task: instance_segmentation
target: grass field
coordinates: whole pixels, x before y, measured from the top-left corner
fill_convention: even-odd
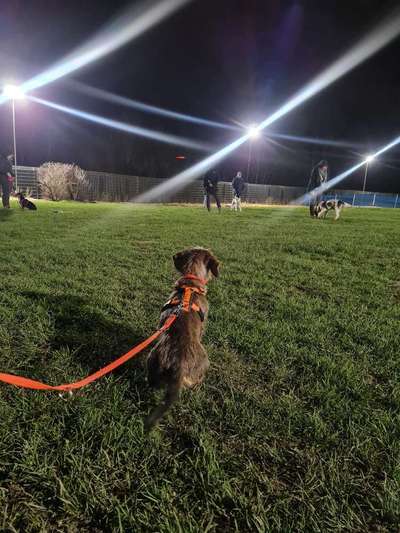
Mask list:
[[[147,388],[142,356],[70,398],[0,385],[0,531],[90,532],[97,531],[209,532],[243,531],[400,531],[400,210],[348,209],[338,222],[311,220],[304,208],[251,208],[238,215],[227,210],[220,215],[198,208],[40,202],[38,212],[0,211],[0,370],[56,384],[76,380],[101,367],[153,332],[157,325],[160,307],[165,302],[176,276],[171,257],[177,250],[194,245],[210,246],[223,263],[220,279],[209,284],[210,315],[205,341],[212,364],[206,382],[198,392],[186,394],[152,435],[143,434],[143,419],[158,398]]]

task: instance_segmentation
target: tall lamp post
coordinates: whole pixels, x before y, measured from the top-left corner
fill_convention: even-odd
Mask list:
[[[4,95],[11,100],[12,104],[12,109],[13,131],[13,142],[14,158],[15,180],[15,186],[17,189],[18,182],[17,159],[17,154],[16,131],[16,121],[15,104],[15,100],[19,100],[24,98],[24,94],[20,87],[13,85],[5,85],[3,91]]]
[[[249,139],[248,161],[247,168],[247,174],[246,178],[248,182],[250,170],[252,155],[252,141],[259,137],[260,131],[256,124],[252,124],[247,128],[247,132]]]
[[[364,194],[366,187],[366,182],[368,173],[369,165],[374,159],[374,156],[370,155],[366,157],[366,166],[365,170],[363,186],[363,191],[362,191]]]

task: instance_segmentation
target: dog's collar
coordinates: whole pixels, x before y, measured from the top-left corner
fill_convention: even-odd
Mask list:
[[[181,279],[186,280],[192,280],[200,282],[204,287],[207,284],[208,280],[201,278],[192,274],[186,274],[188,275],[184,275]]]

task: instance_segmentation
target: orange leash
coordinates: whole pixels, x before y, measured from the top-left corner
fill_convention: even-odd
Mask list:
[[[96,372],[77,382],[55,386],[48,385],[37,381],[22,377],[4,373],[0,373],[0,381],[16,386],[30,389],[43,390],[69,391],[74,389],[78,389],[87,385],[92,382],[109,373],[126,362],[130,359],[138,354],[142,351],[161,335],[165,331],[170,328],[177,318],[177,314],[172,314],[167,319],[161,328],[144,341],[130,350],[125,354]]]

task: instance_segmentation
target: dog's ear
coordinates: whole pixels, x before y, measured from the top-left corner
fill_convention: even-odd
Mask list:
[[[216,257],[210,252],[208,252],[207,265],[207,269],[210,270],[214,277],[218,277],[219,275],[219,266],[220,264]]]
[[[179,272],[184,273],[183,270],[188,260],[190,254],[189,251],[185,250],[175,254],[173,257],[174,266]]]

